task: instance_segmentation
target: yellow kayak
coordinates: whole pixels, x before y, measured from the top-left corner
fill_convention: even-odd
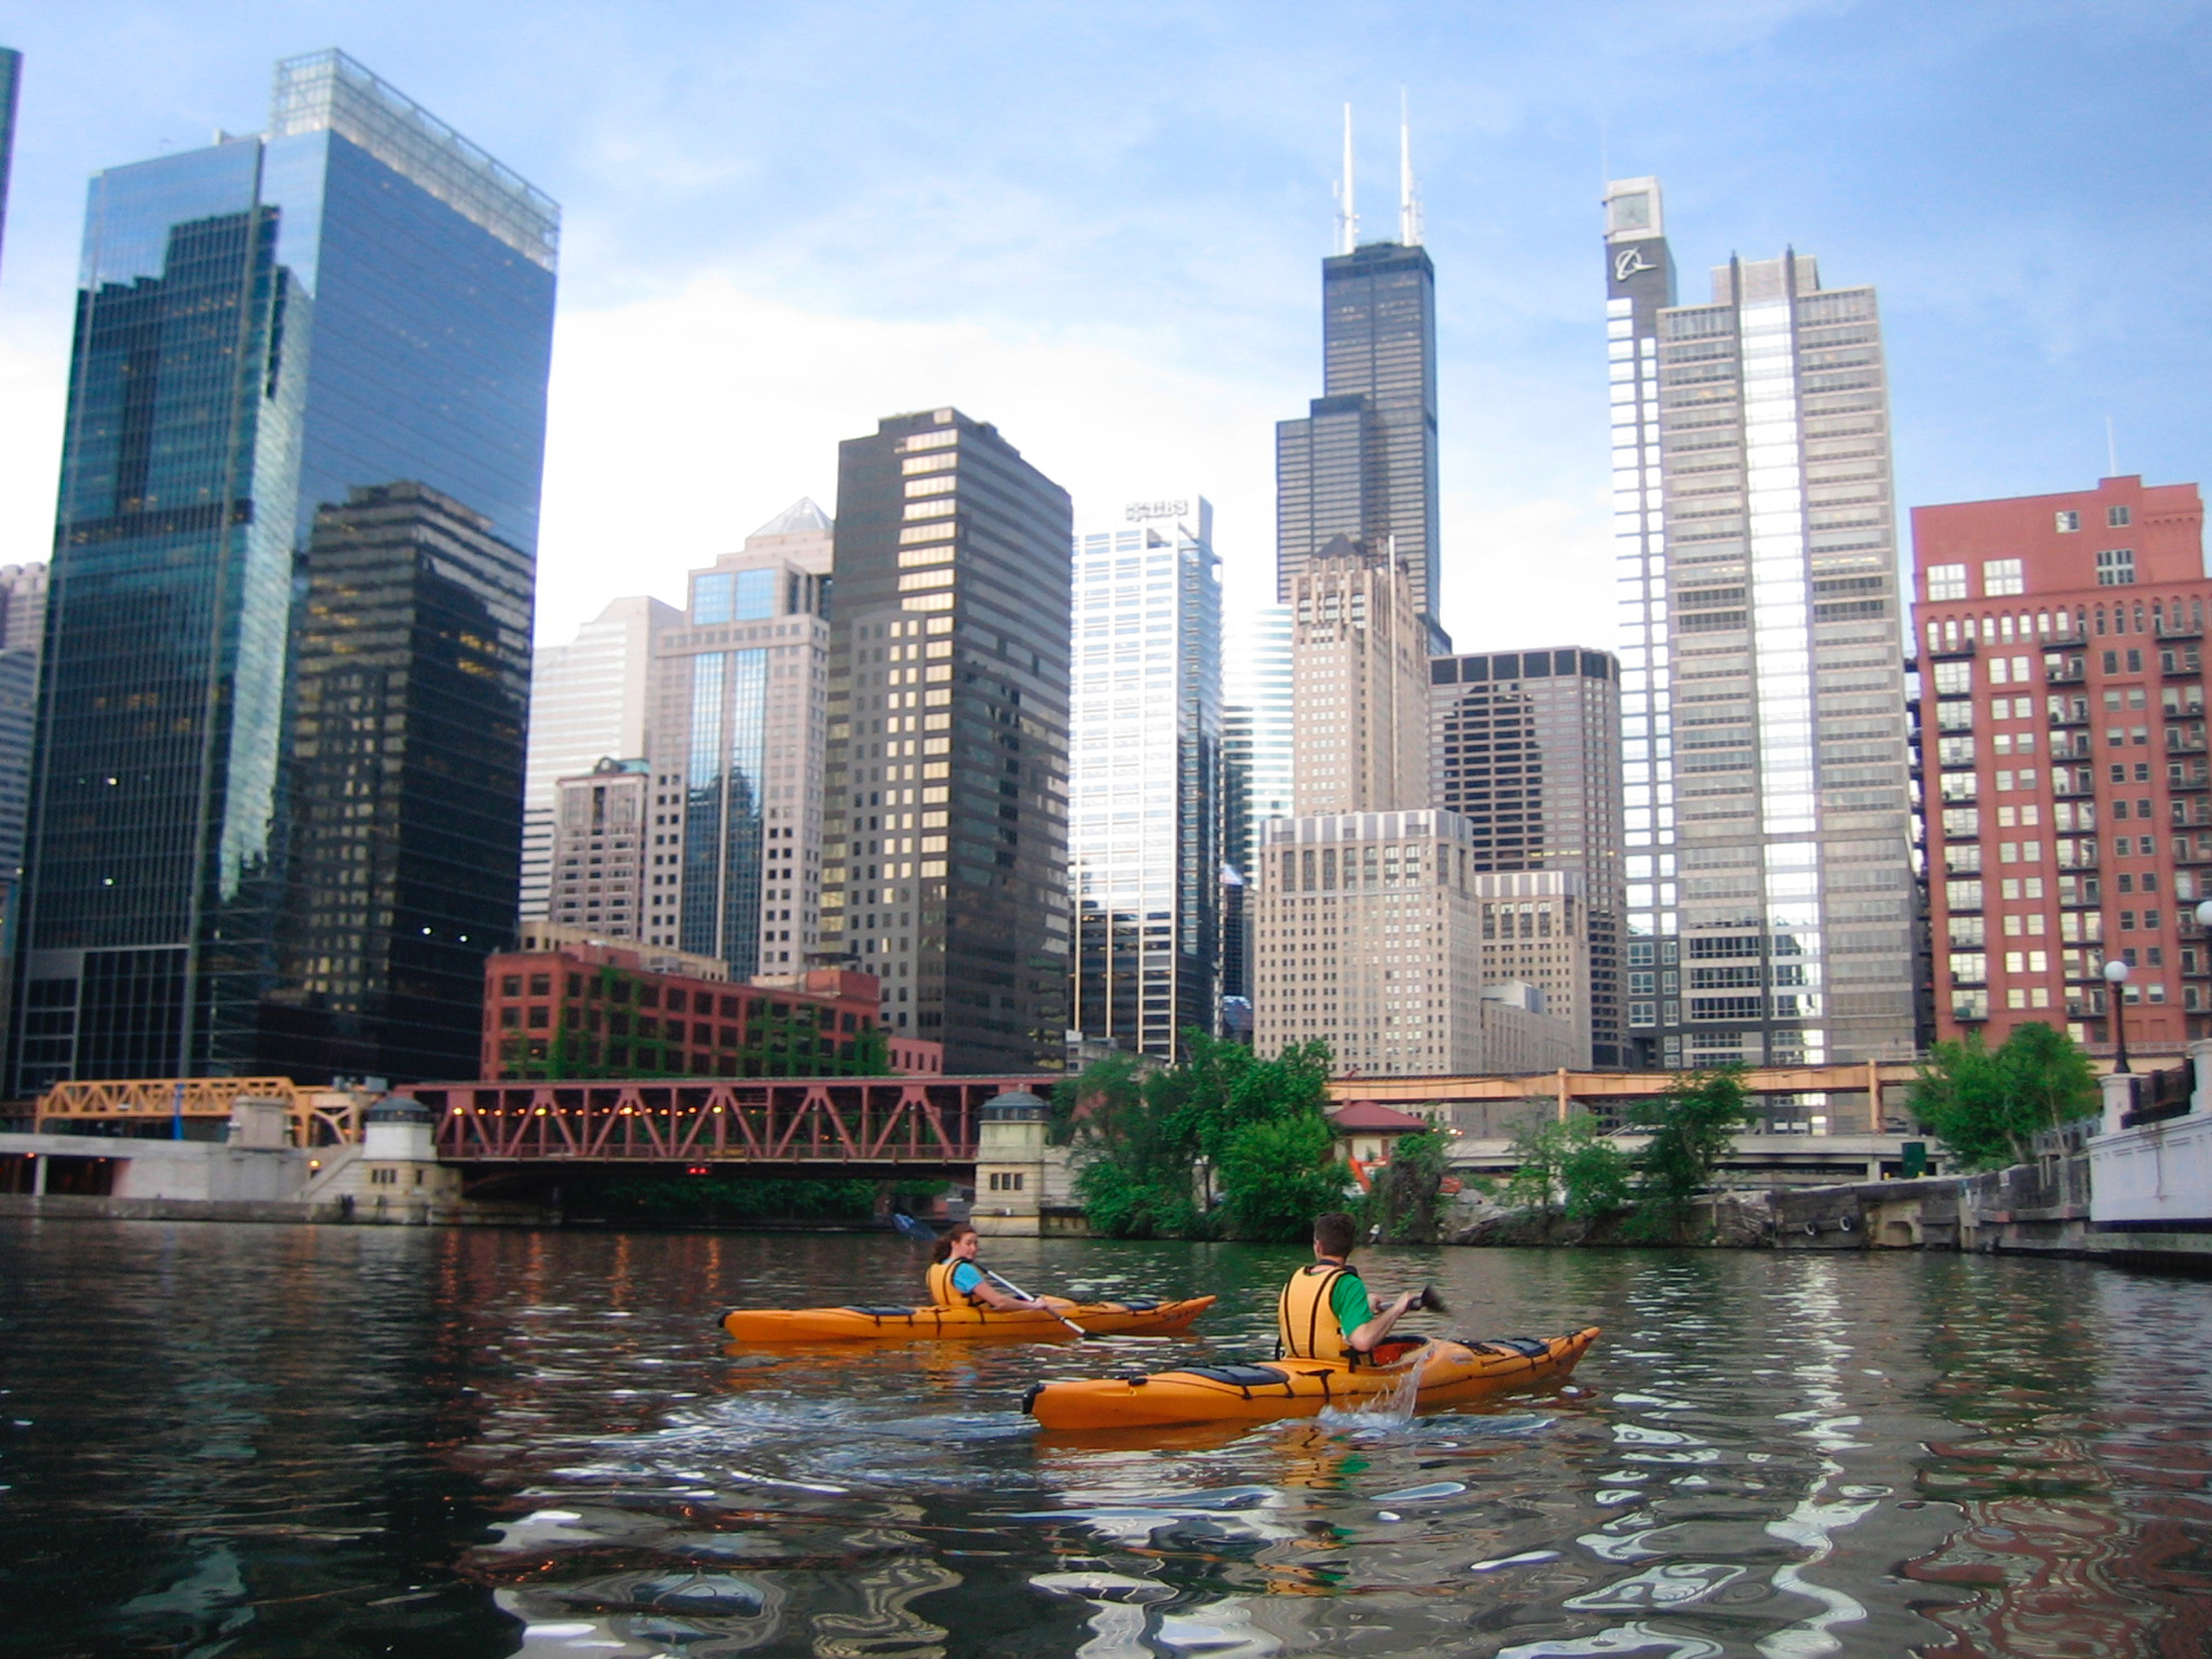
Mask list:
[[[925,1307],[854,1305],[799,1310],[731,1310],[722,1319],[723,1329],[734,1340],[756,1342],[930,1339],[1038,1341],[1072,1338],[1076,1334],[1050,1312],[1036,1309],[1002,1310],[980,1306]],[[1182,1330],[1216,1300],[1210,1296],[1177,1300],[1136,1298],[1099,1303],[1055,1303],[1058,1311],[1090,1334],[1111,1335],[1170,1333]]]
[[[1319,1360],[1284,1360],[1263,1363],[1192,1367],[1147,1375],[1040,1383],[1031,1389],[1024,1408],[1044,1427],[1061,1429],[1107,1429],[1235,1421],[1258,1421],[1314,1414],[1329,1407],[1356,1410],[1394,1402],[1411,1388],[1414,1410],[1429,1409],[1565,1379],[1599,1333],[1594,1326],[1566,1336],[1544,1339],[1517,1337],[1480,1342],[1391,1342],[1378,1349],[1378,1362],[1354,1366]]]

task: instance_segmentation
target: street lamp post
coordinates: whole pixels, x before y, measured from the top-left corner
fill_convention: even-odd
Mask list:
[[[2103,975],[2111,988],[2111,1009],[2116,1050],[2114,1070],[2117,1074],[2127,1074],[2130,1071],[2125,1042],[2124,1009],[2124,987],[2130,970],[2128,963],[2123,960],[2110,960],[2104,965]]]

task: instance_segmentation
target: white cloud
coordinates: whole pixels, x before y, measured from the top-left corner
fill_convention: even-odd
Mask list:
[[[49,349],[34,349],[25,330],[10,330],[0,336],[0,564],[48,559],[51,552],[67,377],[66,359]]]
[[[1217,540],[1240,586],[1264,578],[1273,556],[1273,420],[1299,405],[1296,391],[1233,385],[1176,367],[1167,338],[1095,329],[1017,330],[972,323],[853,319],[762,299],[713,276],[660,296],[561,317],[556,339],[539,583],[539,637],[563,640],[613,596],[639,591],[677,599],[684,572],[710,560],[802,494],[834,512],[837,442],[871,432],[881,415],[949,405],[997,425],[1033,464],[1071,492],[1078,513],[1165,485],[1200,487],[1215,503]]]
[[[1585,504],[1553,495],[1482,506],[1468,496],[1448,494],[1443,505],[1445,525],[1444,620],[1457,650],[1471,652],[1572,643],[1613,650],[1613,560],[1608,507],[1600,500]]]

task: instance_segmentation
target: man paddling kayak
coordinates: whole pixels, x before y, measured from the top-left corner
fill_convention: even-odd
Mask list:
[[[1052,1308],[1053,1298],[1013,1295],[993,1283],[975,1261],[980,1242],[977,1231],[968,1222],[955,1223],[933,1247],[932,1264],[926,1271],[926,1283],[933,1303],[939,1307],[956,1307],[970,1303],[1004,1310]]]
[[[1403,1316],[1434,1300],[1426,1288],[1393,1297],[1378,1310],[1372,1308],[1363,1280],[1348,1261],[1357,1237],[1356,1224],[1348,1214],[1332,1212],[1318,1216],[1313,1225],[1312,1244],[1315,1261],[1295,1272],[1279,1297],[1279,1340],[1283,1357],[1322,1360],[1355,1364],[1371,1352]]]

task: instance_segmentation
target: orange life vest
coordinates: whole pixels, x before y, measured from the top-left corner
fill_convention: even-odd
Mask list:
[[[954,1286],[953,1275],[959,1264],[955,1258],[932,1264],[926,1270],[926,1283],[933,1304],[940,1308],[956,1308],[978,1304],[979,1299],[972,1293],[960,1291]]]
[[[1278,1302],[1279,1342],[1285,1357],[1357,1363],[1360,1357],[1351,1347],[1332,1305],[1332,1292],[1338,1280],[1347,1276],[1358,1277],[1356,1270],[1340,1263],[1317,1262],[1298,1270],[1286,1283]]]

